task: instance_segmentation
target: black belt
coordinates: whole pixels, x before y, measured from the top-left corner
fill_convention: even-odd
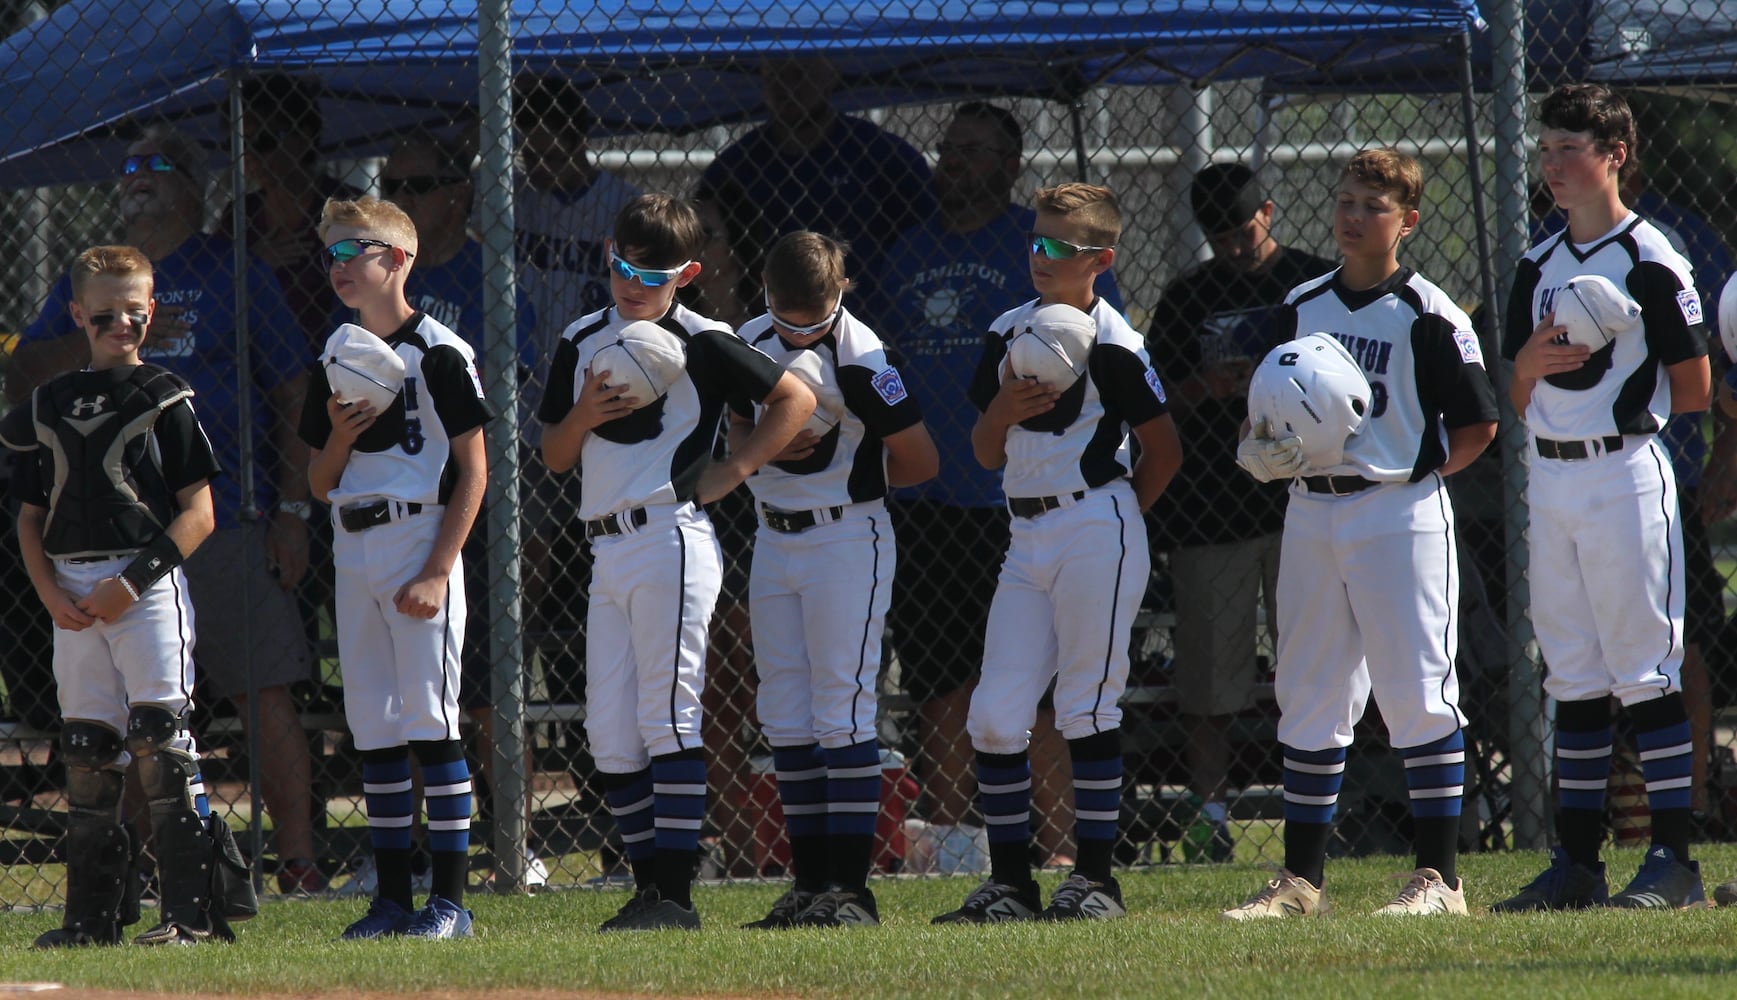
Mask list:
[[[762,513],[764,522],[768,528],[777,532],[789,534],[799,533],[820,524],[840,520],[845,509],[841,506],[834,506],[821,509],[829,516],[823,520],[814,510],[796,511],[783,511],[762,505]]]
[[[1589,441],[1579,440],[1558,441],[1536,437],[1536,449],[1539,455],[1544,458],[1569,461],[1584,460],[1599,454],[1595,446],[1602,446],[1603,453],[1612,453],[1622,450],[1625,440],[1619,435],[1611,435]]]
[[[635,528],[643,527],[647,522],[647,514],[644,507],[637,507],[626,511],[609,514],[599,518],[583,522],[584,535],[587,541],[600,536],[614,536],[623,534]]]
[[[1033,518],[1063,506],[1066,502],[1066,498],[1059,496],[1043,496],[1039,497],[1019,498],[1009,497],[1006,502],[1010,513],[1020,518]],[[1073,491],[1071,501],[1077,502],[1085,499],[1086,491]]]
[[[393,518],[392,506],[394,501],[380,500],[375,502],[351,505],[340,508],[339,515],[340,524],[347,532],[358,532],[379,525],[389,523]],[[415,516],[423,510],[423,504],[411,502],[403,502],[404,516]]]
[[[1380,483],[1360,476],[1327,476],[1306,476],[1301,478],[1306,489],[1312,493],[1342,496],[1353,494],[1380,485]]]
[[[73,557],[63,560],[70,564],[88,564],[111,561],[128,557],[136,553],[130,552],[126,553],[119,553]]]

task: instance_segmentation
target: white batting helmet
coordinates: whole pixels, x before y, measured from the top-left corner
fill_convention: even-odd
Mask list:
[[[1641,306],[1605,276],[1593,274],[1571,277],[1554,298],[1554,318],[1556,323],[1566,328],[1568,342],[1586,346],[1594,351],[1600,350],[1620,334],[1639,329],[1641,325]]]
[[[359,326],[347,323],[342,325],[329,337],[321,358],[332,393],[344,404],[367,400],[378,413],[391,407],[403,386],[405,366],[403,360],[382,339]]]
[[[1267,420],[1275,437],[1296,436],[1302,440],[1304,455],[1310,468],[1325,469],[1341,464],[1346,441],[1363,427],[1371,399],[1371,388],[1360,366],[1340,342],[1327,334],[1313,333],[1273,348],[1255,368],[1249,390],[1249,413],[1251,421]]]
[[[614,340],[595,352],[590,363],[592,373],[611,372],[607,384],[613,388],[625,388],[624,396],[635,398],[634,409],[648,405],[665,395],[669,389],[684,373],[687,359],[685,345],[679,337],[653,322],[638,320],[629,322],[615,332]]]
[[[1097,337],[1097,324],[1090,315],[1072,306],[1057,303],[1040,306],[1032,312],[1024,326],[1015,333],[1008,346],[1010,366],[1015,377],[1033,379],[1064,392],[1086,373],[1089,353]]]
[[[841,420],[845,407],[844,398],[838,385],[834,368],[815,350],[798,351],[785,368],[811,389],[816,397],[816,408],[803,428],[818,436],[824,436]]]
[[[1727,280],[1719,296],[1717,320],[1720,338],[1728,359],[1737,365],[1737,272]]]

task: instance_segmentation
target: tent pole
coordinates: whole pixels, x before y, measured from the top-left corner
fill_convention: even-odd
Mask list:
[[[1076,180],[1083,183],[1089,182],[1088,172],[1089,160],[1085,146],[1083,115],[1083,94],[1070,102],[1070,120],[1072,128],[1074,145]]]
[[[525,734],[520,569],[519,407],[513,185],[510,0],[483,0],[478,6],[478,36],[484,288],[485,393],[500,416],[485,426],[489,466],[486,541],[489,586],[486,618],[494,719],[490,774],[494,806],[493,848],[498,892],[524,891],[526,868],[526,808],[530,784],[524,770],[526,738]]]

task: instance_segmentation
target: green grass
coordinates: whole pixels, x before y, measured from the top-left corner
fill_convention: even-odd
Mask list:
[[[479,937],[451,943],[393,941],[341,944],[330,939],[364,908],[360,901],[306,901],[269,904],[260,917],[241,928],[238,944],[186,950],[104,949],[70,953],[34,953],[29,941],[58,920],[57,912],[0,916],[0,981],[53,980],[74,988],[219,994],[468,991],[535,989],[696,996],[906,997],[1161,996],[1440,997],[1448,995],[1542,998],[1730,996],[1737,960],[1732,942],[1737,910],[1664,913],[1601,912],[1501,917],[1395,919],[1366,915],[1396,892],[1403,858],[1329,862],[1329,895],[1338,912],[1320,920],[1238,925],[1218,921],[1216,912],[1258,889],[1267,872],[1254,866],[1178,866],[1125,873],[1122,880],[1131,916],[1124,921],[1075,925],[929,926],[928,917],[955,906],[972,884],[964,879],[879,881],[875,885],[885,923],[879,930],[746,932],[735,925],[763,914],[782,885],[703,886],[695,896],[707,926],[703,932],[599,937],[593,929],[626,899],[620,891],[573,890],[530,897],[472,896]],[[1469,856],[1462,865],[1469,902],[1479,911],[1529,880],[1543,862],[1540,854]],[[1737,847],[1717,846],[1700,852],[1709,885],[1737,872]],[[1638,850],[1607,853],[1618,888],[1639,864]]]

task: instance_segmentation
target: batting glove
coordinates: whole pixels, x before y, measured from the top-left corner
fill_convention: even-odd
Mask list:
[[[1262,420],[1251,429],[1249,434],[1240,441],[1237,451],[1237,464],[1262,483],[1291,478],[1299,474],[1306,465],[1300,438],[1294,435],[1279,439],[1272,438],[1268,421]]]

